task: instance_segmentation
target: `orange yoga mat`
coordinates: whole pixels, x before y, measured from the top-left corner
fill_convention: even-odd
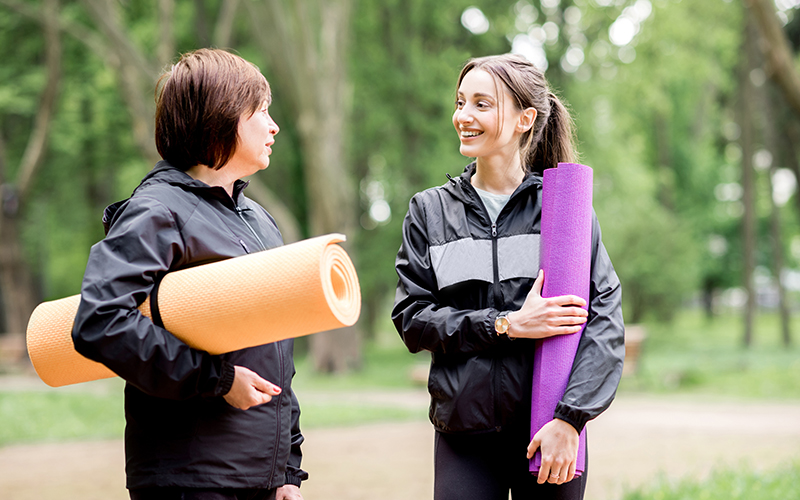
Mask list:
[[[192,347],[216,354],[353,325],[359,317],[361,305],[360,287],[355,269],[347,253],[337,243],[346,240],[343,234],[329,234],[261,252],[173,272],[165,275],[159,286],[157,297],[159,312],[166,329]],[[31,315],[27,331],[27,344],[30,358],[37,373],[44,382],[55,387],[116,376],[102,364],[86,359],[74,349],[71,332],[81,296],[77,295],[40,304]],[[138,308],[145,316],[151,317],[149,298]]]

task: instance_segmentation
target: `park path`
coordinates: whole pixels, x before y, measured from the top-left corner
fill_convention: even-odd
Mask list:
[[[713,468],[721,466],[768,470],[800,458],[800,403],[708,401],[700,399],[623,395],[619,396],[610,409],[589,425],[590,472],[586,500],[619,500],[626,489],[649,483],[663,475],[671,479],[706,476]],[[302,489],[306,500],[413,500],[431,498],[432,478],[433,429],[426,420],[336,428],[305,430],[304,467],[312,476]],[[104,441],[9,446],[0,448],[0,497],[4,500],[125,500],[122,441]],[[421,390],[413,391],[350,394],[365,402],[374,399],[383,406],[388,399],[400,405],[427,405],[427,395]],[[332,397],[328,394],[302,394],[303,399]]]

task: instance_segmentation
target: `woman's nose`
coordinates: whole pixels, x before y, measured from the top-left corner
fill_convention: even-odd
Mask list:
[[[473,119],[472,114],[467,111],[465,107],[456,112],[456,121],[463,124],[470,123]]]
[[[272,135],[276,135],[280,130],[279,126],[277,124],[271,116],[270,117],[270,131]]]

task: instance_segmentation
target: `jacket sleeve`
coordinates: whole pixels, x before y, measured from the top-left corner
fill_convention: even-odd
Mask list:
[[[307,480],[309,476],[307,472],[301,469],[302,453],[301,446],[304,441],[304,437],[301,432],[299,424],[300,412],[299,403],[294,392],[291,390],[292,412],[291,441],[291,449],[286,468],[286,484],[292,484],[299,487],[302,481]]]
[[[437,281],[431,265],[424,210],[418,194],[412,198],[403,226],[403,240],[396,259],[395,268],[399,278],[392,315],[394,325],[410,352],[414,353],[426,350],[439,353],[472,352],[484,350],[501,341],[494,328],[494,320],[499,313],[497,309],[464,310],[442,305],[437,295]]]
[[[137,308],[149,295],[155,283],[182,260],[185,245],[171,212],[157,200],[145,197],[134,197],[124,206],[105,239],[92,246],[82,285],[81,299],[72,334],[76,350],[88,358],[104,364],[118,375],[147,394],[170,399],[186,399],[197,395],[218,396],[226,394],[233,383],[234,367],[218,357],[192,348],[141,314]]]
[[[603,412],[613,401],[621,376],[625,354],[624,337],[624,327],[621,304],[621,285],[601,239],[600,227],[595,215],[593,219],[592,253],[589,315],[576,354],[565,395],[556,407],[555,417],[568,422],[581,432],[586,423]]]

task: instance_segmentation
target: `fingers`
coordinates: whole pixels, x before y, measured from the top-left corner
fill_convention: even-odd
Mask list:
[[[559,485],[570,481],[574,478],[575,466],[575,462],[564,458],[551,455],[542,454],[542,460],[537,479],[537,483],[541,484],[546,483]]]
[[[586,306],[586,301],[582,297],[574,295],[562,295],[560,296],[550,297],[546,299],[553,305],[562,306],[575,306],[574,309],[579,309],[586,312],[584,309],[580,309]]]
[[[537,433],[534,437],[530,443],[527,448],[527,457],[528,459],[532,459],[536,451],[539,447],[541,443]]]
[[[542,269],[540,269],[537,277],[535,281],[531,290],[531,294],[535,292],[538,296],[541,296],[543,285],[544,277],[544,273]]]
[[[230,405],[242,410],[246,410],[259,405],[267,403],[275,396],[281,393],[281,388],[267,381],[251,370],[241,366],[236,366],[234,379],[231,390],[223,397]]]
[[[266,380],[254,373],[253,372],[254,377],[253,382],[253,386],[258,392],[264,393],[271,396],[278,396],[281,392],[281,388],[278,386]]]

